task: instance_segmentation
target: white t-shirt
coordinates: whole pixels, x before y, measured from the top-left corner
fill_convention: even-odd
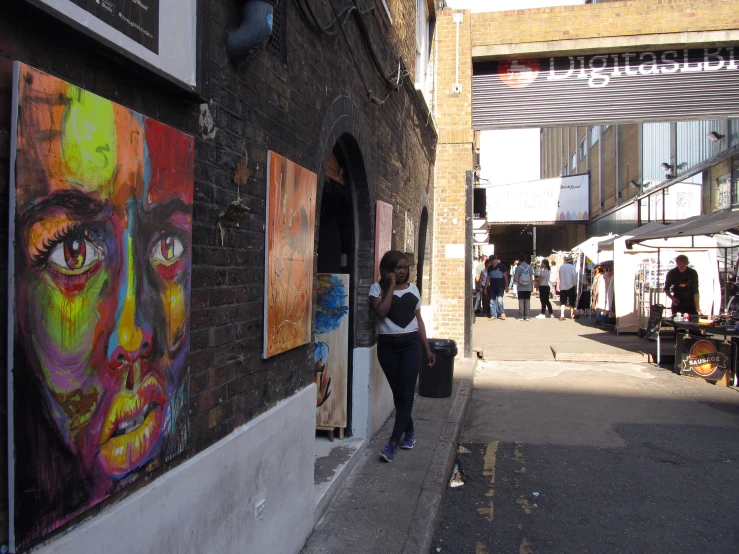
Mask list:
[[[540,286],[544,286],[545,287],[550,286],[549,279],[550,275],[550,271],[548,269],[542,268],[541,267],[540,276],[541,280],[540,282]]]
[[[418,331],[418,322],[415,316],[415,312],[421,308],[421,295],[415,284],[409,282],[409,287],[402,290],[394,290],[393,306],[390,313],[384,318],[377,318],[377,330],[378,334],[403,334]],[[369,292],[369,296],[379,298],[382,296],[382,290],[380,284],[376,282],[372,284]],[[409,320],[405,327],[400,325],[405,320]],[[413,299],[409,298],[405,300],[405,295],[412,295]]]
[[[566,263],[561,266],[559,273],[559,286],[560,290],[568,290],[575,287],[577,283],[577,279],[576,270],[575,266],[569,263]]]

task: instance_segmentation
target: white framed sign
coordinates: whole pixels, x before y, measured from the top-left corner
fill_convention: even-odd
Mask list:
[[[589,174],[580,174],[571,176],[487,187],[487,218],[489,223],[569,222],[585,221],[589,220]]]
[[[181,86],[192,90],[197,88],[197,14],[198,0],[25,0],[98,40],[136,62],[148,68]]]

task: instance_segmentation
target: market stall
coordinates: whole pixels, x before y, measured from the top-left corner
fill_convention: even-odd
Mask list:
[[[617,332],[637,333],[640,328],[640,311],[643,307],[644,288],[647,288],[651,303],[665,304],[665,297],[661,290],[666,272],[675,266],[675,258],[681,254],[689,255],[693,267],[698,268],[701,311],[705,313],[718,313],[721,303],[721,286],[716,263],[716,240],[713,236],[700,235],[692,237],[678,236],[653,238],[658,234],[663,233],[668,226],[652,222],[641,227],[599,243],[599,251],[611,251],[613,255],[613,308]],[[646,282],[647,286],[639,288],[640,279]]]
[[[691,314],[688,319],[682,314],[665,311],[659,322],[654,314],[662,313],[661,306],[654,306],[654,313],[649,323],[658,331],[654,334],[660,350],[660,328],[664,326],[675,328],[675,371],[682,375],[701,378],[716,383],[730,385],[737,385],[737,365],[739,361],[739,334],[732,310],[731,291],[728,276],[737,269],[731,262],[739,245],[739,212],[722,212],[690,218],[627,240],[627,248],[638,249],[646,245],[656,246],[660,263],[664,258],[664,248],[672,241],[687,241],[690,245],[681,247],[690,258],[692,266],[700,272],[710,272],[715,274],[719,282],[714,291],[719,293],[719,300],[715,298],[709,312],[704,306],[702,289],[700,312],[705,315]],[[715,253],[716,265],[710,266],[696,263],[696,254],[710,249]],[[709,245],[706,239],[713,240],[715,244]]]

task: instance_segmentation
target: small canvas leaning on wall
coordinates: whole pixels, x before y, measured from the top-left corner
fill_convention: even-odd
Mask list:
[[[23,549],[154,468],[182,452],[188,439],[189,419],[187,364],[189,345],[194,141],[193,137],[18,62],[14,67],[13,111],[11,139],[10,276],[9,299],[14,321],[8,358],[11,405],[9,424],[15,458],[10,470],[10,491],[15,525],[11,532],[11,548]]]
[[[316,424],[320,427],[334,427],[345,428],[347,424],[347,397],[349,345],[348,341],[349,327],[349,298],[350,276],[346,274],[318,274],[316,288],[317,301],[314,352],[315,371],[314,378],[317,388],[317,405]]]
[[[317,187],[317,175],[275,153],[270,151],[268,155],[267,174],[267,193],[265,245],[265,288],[263,357],[267,358],[311,342],[315,214]]]

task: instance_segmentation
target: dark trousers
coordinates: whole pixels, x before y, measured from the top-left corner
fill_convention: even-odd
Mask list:
[[[553,310],[550,299],[550,293],[551,289],[550,286],[540,286],[539,288],[540,292],[541,314],[545,314],[546,310],[548,309],[550,315],[552,316]]]
[[[519,318],[528,319],[530,316],[530,303],[531,291],[522,291],[518,290],[519,308]]]
[[[387,379],[392,391],[396,412],[393,430],[390,440],[398,444],[402,438],[403,433],[413,433],[414,429],[411,415],[414,399],[416,383],[419,372],[421,360],[421,347],[418,332],[401,335],[392,335],[380,334],[378,340],[377,354],[380,365]]]

